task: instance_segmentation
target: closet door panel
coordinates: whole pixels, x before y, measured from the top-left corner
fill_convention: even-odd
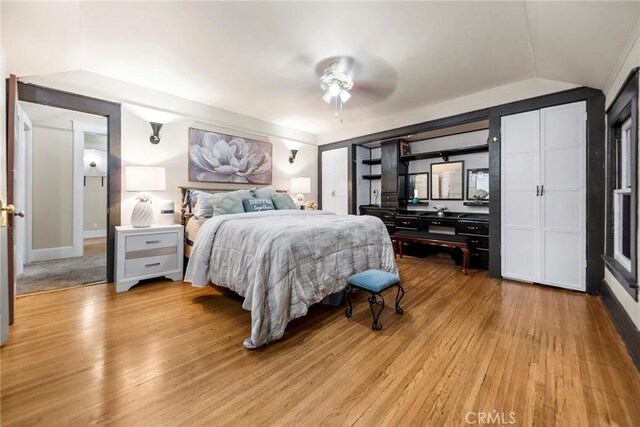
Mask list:
[[[334,187],[335,191],[334,196],[334,212],[343,215],[348,215],[348,149],[345,147],[333,150],[335,154],[334,160]]]
[[[334,201],[333,194],[335,183],[335,155],[334,150],[330,150],[322,152],[322,210],[333,211],[333,203]]]
[[[578,290],[585,290],[586,216],[586,107],[584,102],[580,102],[540,110],[540,141],[542,157],[541,172],[541,183],[544,187],[543,195],[540,199],[542,215],[541,220],[541,283]]]
[[[501,194],[502,207],[501,212],[502,231],[501,244],[502,273],[504,277],[533,282],[539,278],[539,208],[536,187],[539,181],[539,110],[503,117],[501,127]]]

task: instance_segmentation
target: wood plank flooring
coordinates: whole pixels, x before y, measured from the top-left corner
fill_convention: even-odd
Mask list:
[[[406,258],[398,260],[405,289],[404,316],[394,314],[392,290],[386,295],[388,304],[381,318],[384,330],[373,333],[366,294],[357,295],[352,319],[344,318],[344,307],[313,307],[308,315],[291,323],[283,340],[253,351],[244,350],[241,342],[249,335],[250,317],[237,297],[225,296],[212,288],[196,289],[187,284],[162,281],[141,285],[124,294],[115,294],[112,285],[100,285],[18,298],[15,322],[8,343],[1,349],[1,425],[70,425],[107,424],[123,426],[188,425],[464,425],[491,416],[494,424],[561,426],[640,425],[640,377],[599,298],[545,287],[491,279],[485,271],[471,270],[467,277],[446,258]]]

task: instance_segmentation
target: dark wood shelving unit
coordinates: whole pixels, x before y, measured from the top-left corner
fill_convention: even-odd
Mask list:
[[[377,180],[381,179],[381,174],[371,174],[367,175],[362,175],[363,180],[364,179],[371,180]]]
[[[488,152],[489,148],[489,144],[483,144],[481,145],[471,146],[460,148],[443,150],[430,152],[418,153],[400,157],[400,161],[406,162],[416,160],[420,160],[437,158],[441,158],[445,161],[448,161],[449,157],[482,152]]]
[[[374,159],[366,159],[362,160],[362,163],[366,165],[380,165],[382,160],[381,158],[378,158]]]

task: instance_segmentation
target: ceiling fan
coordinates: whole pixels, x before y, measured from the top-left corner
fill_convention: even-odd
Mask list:
[[[351,56],[337,56],[327,57],[319,60],[310,55],[300,55],[292,59],[286,66],[281,69],[281,74],[287,77],[282,81],[283,87],[295,90],[301,97],[297,98],[306,105],[318,105],[318,81],[322,92],[322,98],[326,103],[335,106],[335,116],[339,117],[342,123],[342,111],[347,100],[350,109],[369,107],[387,99],[396,90],[397,76],[395,68],[385,60],[360,52],[357,60]]]

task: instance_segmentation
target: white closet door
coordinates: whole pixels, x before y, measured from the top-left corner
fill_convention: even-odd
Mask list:
[[[330,150],[322,152],[322,210],[329,211],[334,211],[334,201],[335,171],[335,150]]]
[[[348,215],[348,151],[347,147],[332,150],[335,154],[334,161],[335,165],[334,198],[334,213],[341,215]]]
[[[542,214],[540,220],[541,234],[540,257],[541,274],[539,282],[544,284],[585,291],[586,221],[586,108],[585,101],[540,110],[541,185],[543,186],[540,201]]]
[[[502,225],[501,240],[501,255],[502,277],[531,282],[537,281],[539,276],[539,199],[536,195],[536,187],[539,183],[539,154],[540,150],[539,135],[539,110],[503,117],[501,123],[501,221]]]

